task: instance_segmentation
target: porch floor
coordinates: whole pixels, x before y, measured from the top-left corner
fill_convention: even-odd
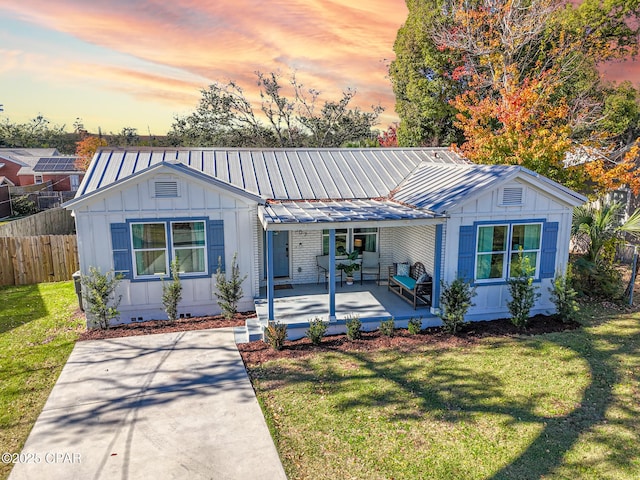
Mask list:
[[[419,306],[415,311],[409,303],[404,301],[392,292],[388,291],[386,284],[377,285],[375,281],[365,281],[363,285],[356,281],[353,286],[336,284],[336,320],[344,319],[351,315],[359,315],[361,320],[385,320],[392,316],[397,320],[408,319],[412,317],[420,317],[424,319],[433,317],[428,306]],[[328,290],[324,284],[303,284],[295,285],[291,288],[274,290],[274,312],[275,320],[287,324],[304,324],[317,317],[327,321],[329,312],[329,297]],[[266,297],[266,288],[261,288],[261,298],[255,300],[256,313],[260,324],[266,325],[268,317],[268,305]]]

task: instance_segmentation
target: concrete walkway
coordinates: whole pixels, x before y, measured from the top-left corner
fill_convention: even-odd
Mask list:
[[[234,341],[233,328],[226,328],[81,342],[76,345],[26,443],[22,457],[30,463],[15,464],[9,480],[31,479],[187,479],[282,479],[286,477]]]

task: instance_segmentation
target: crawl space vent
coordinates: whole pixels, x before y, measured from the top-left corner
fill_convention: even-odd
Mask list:
[[[155,198],[169,198],[178,196],[178,186],[176,181],[155,181]]]
[[[502,201],[502,205],[523,205],[523,187],[507,187],[503,189]]]

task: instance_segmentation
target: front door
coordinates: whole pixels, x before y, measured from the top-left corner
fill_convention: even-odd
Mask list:
[[[289,277],[289,231],[273,231],[273,261],[274,277]],[[265,258],[266,260],[266,253]]]

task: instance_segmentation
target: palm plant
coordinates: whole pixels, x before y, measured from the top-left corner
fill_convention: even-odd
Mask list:
[[[640,233],[640,210],[636,210],[625,223],[620,224],[617,217],[623,206],[618,203],[611,203],[598,207],[587,205],[581,206],[574,209],[572,223],[572,237],[578,246],[585,251],[585,259],[594,262],[598,262],[610,257],[617,244],[623,241],[623,233],[629,233],[636,234]]]

